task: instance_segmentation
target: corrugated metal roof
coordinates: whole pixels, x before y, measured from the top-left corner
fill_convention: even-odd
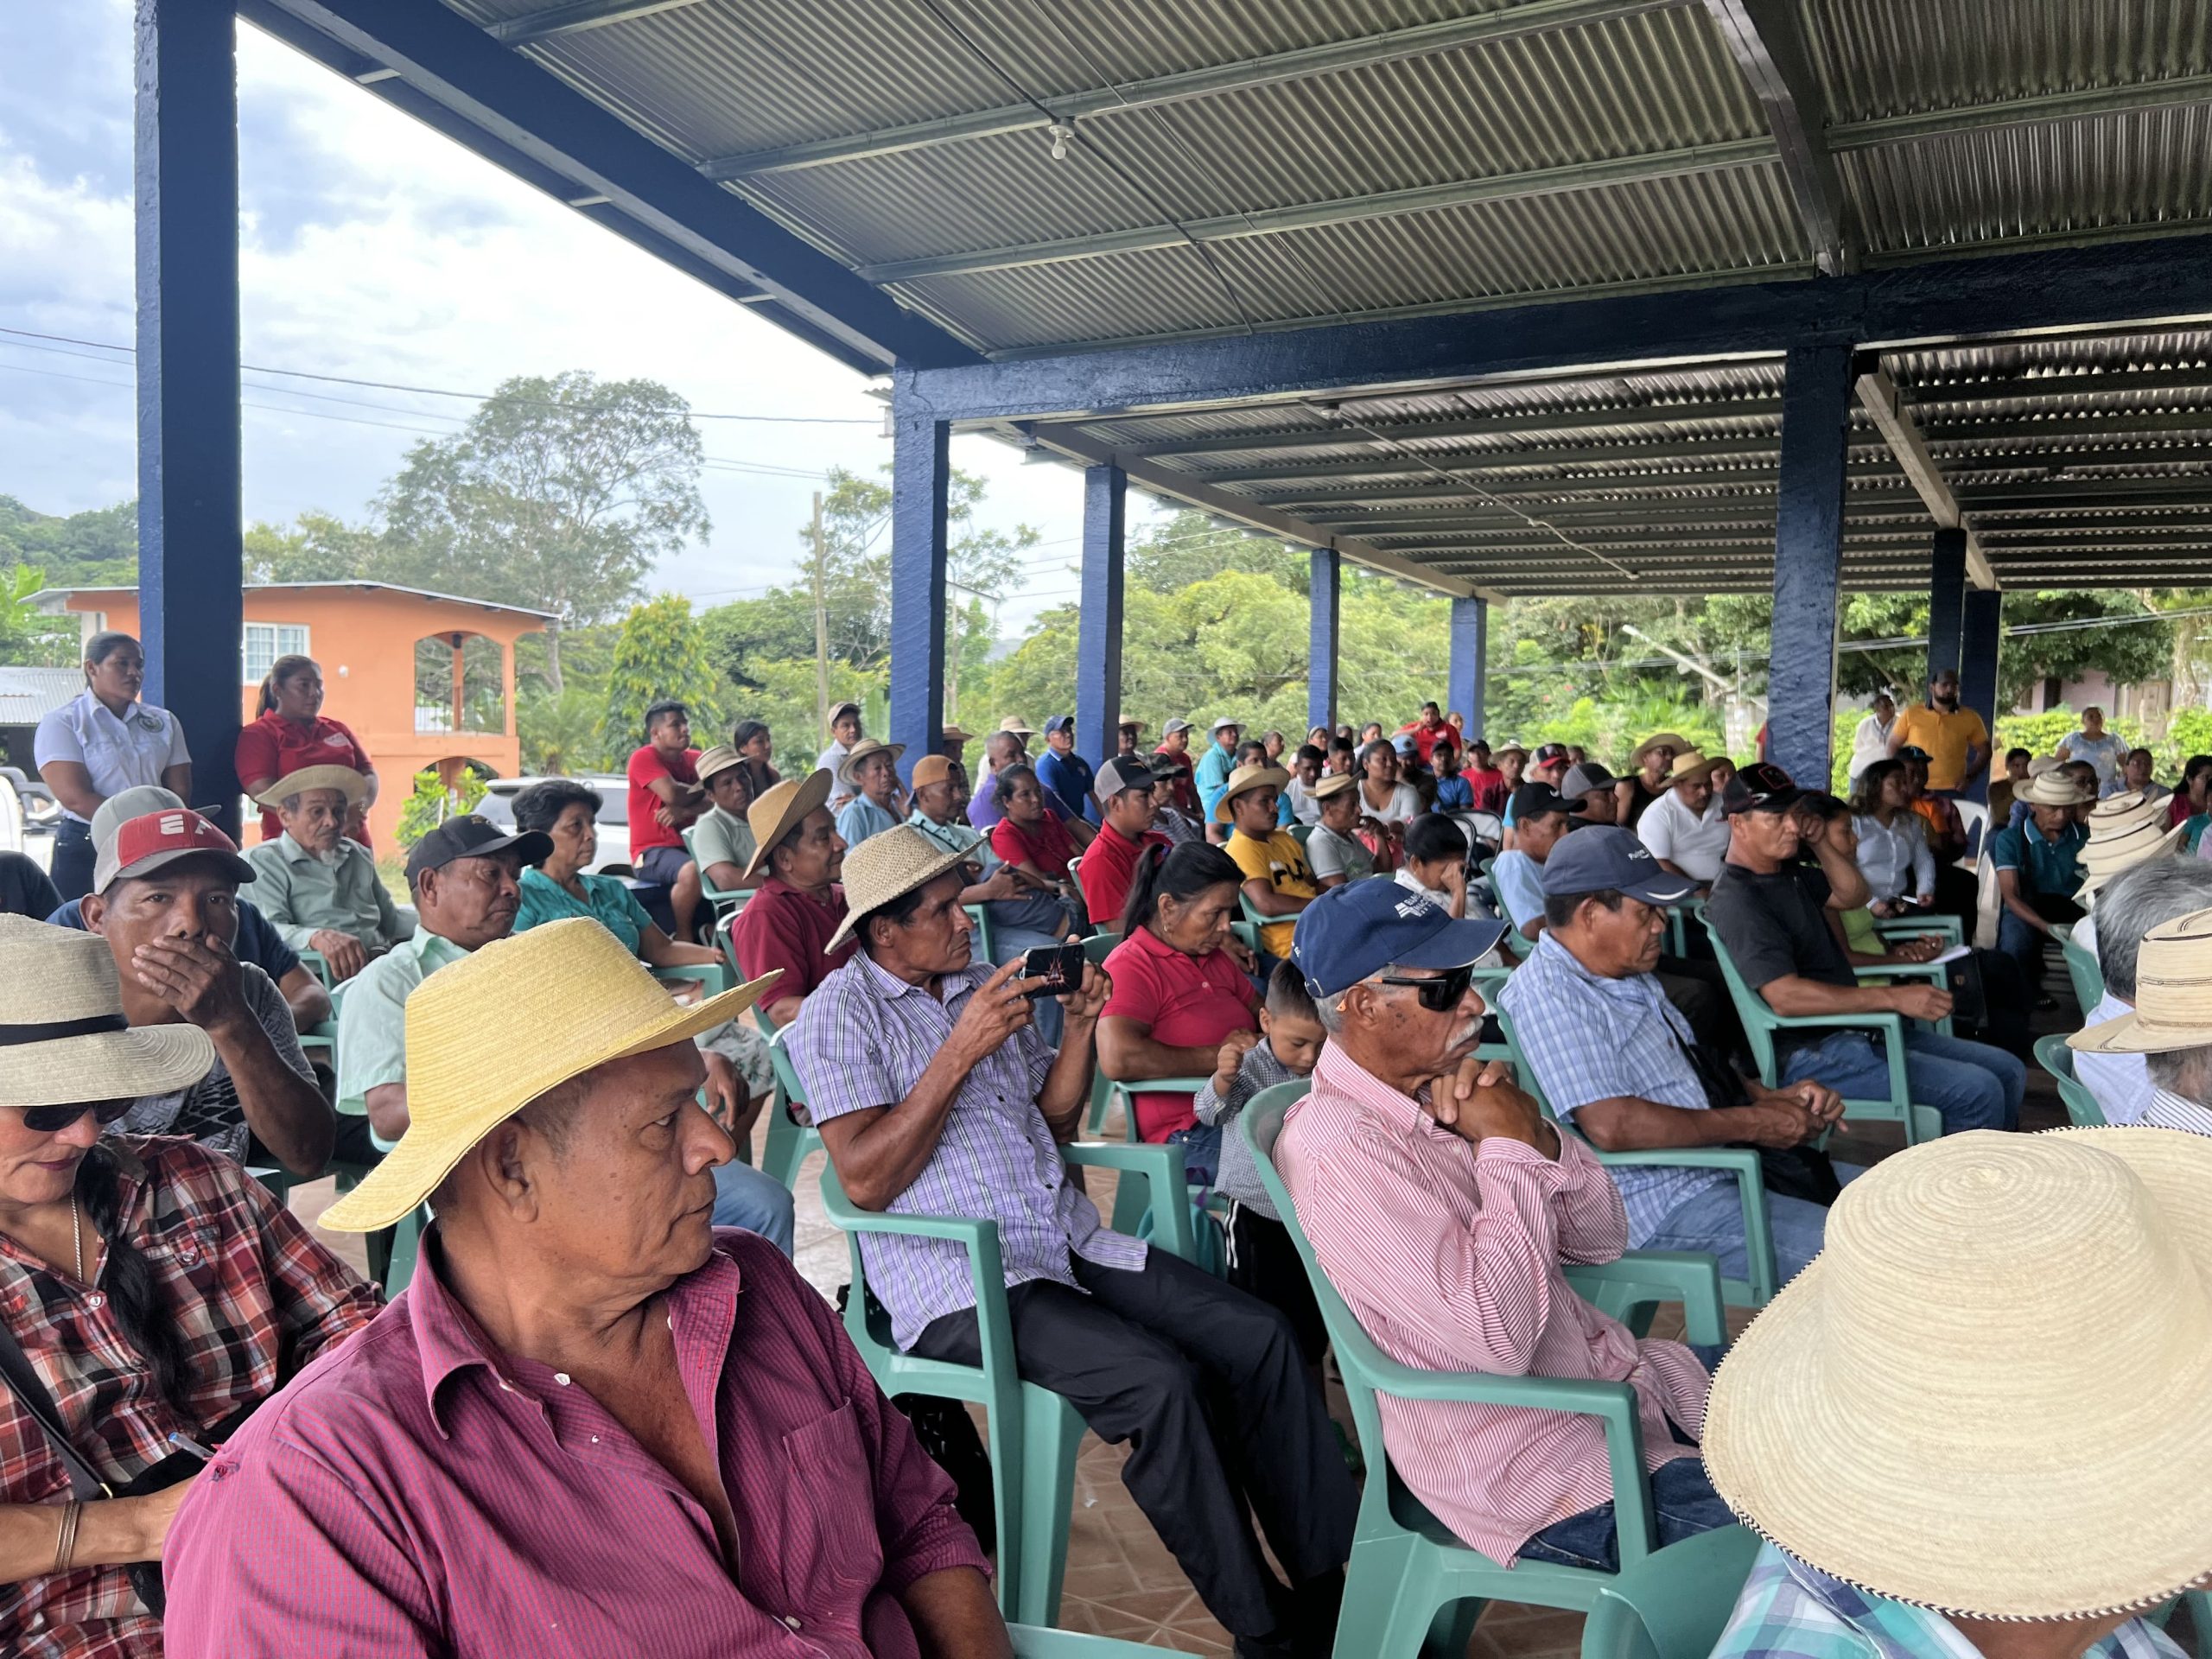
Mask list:
[[[69,702],[86,688],[82,671],[74,667],[0,666],[0,727],[34,726],[48,713]]]

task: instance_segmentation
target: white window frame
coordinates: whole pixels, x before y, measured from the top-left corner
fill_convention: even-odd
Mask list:
[[[306,625],[247,621],[244,624],[241,638],[241,664],[242,684],[258,685],[267,675],[270,667],[278,658],[288,655],[311,655],[310,631]],[[266,645],[267,655],[260,658],[259,672],[255,671],[257,642]]]

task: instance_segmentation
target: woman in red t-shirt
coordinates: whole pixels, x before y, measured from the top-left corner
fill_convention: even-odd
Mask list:
[[[314,659],[299,654],[277,658],[260,689],[257,718],[241,730],[234,751],[236,774],[248,796],[257,796],[283,777],[311,766],[340,766],[362,772],[367,780],[367,793],[348,824],[347,835],[365,845],[368,845],[367,811],[378,797],[378,779],[367,752],[344,722],[320,715],[325,695],[321,669]],[[264,809],[261,839],[272,842],[282,832],[282,823],[274,810]]]
[[[1189,842],[1166,851],[1148,847],[1139,853],[1129,893],[1127,937],[1104,961],[1111,988],[1096,1032],[1099,1069],[1115,1082],[1211,1077],[1216,1071],[1222,1046],[1234,1032],[1257,1032],[1257,997],[1230,934],[1243,875],[1235,862],[1217,846]],[[1141,1139],[1156,1143],[1195,1128],[1194,1090],[1135,1095],[1136,1127]],[[1186,1167],[1195,1179],[1210,1179],[1217,1167],[1219,1132],[1198,1129],[1186,1139]]]
[[[1072,893],[1067,866],[1081,851],[1059,820],[1046,810],[1042,786],[1033,769],[1024,764],[1001,768],[994,778],[995,801],[1003,816],[991,833],[991,847],[1001,861],[1052,884],[1065,897]]]

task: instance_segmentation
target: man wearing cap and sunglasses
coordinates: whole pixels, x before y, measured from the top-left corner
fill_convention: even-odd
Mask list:
[[[1730,1523],[1731,1516],[1707,1483],[1693,1440],[1702,1422],[1707,1371],[1681,1344],[1637,1338],[1575,1294],[1563,1265],[1618,1259],[1630,1236],[1620,1195],[1592,1152],[1546,1122],[1535,1100],[1508,1082],[1491,1081],[1463,1091],[1444,1085],[1480,1040],[1485,1004],[1472,988],[1473,964],[1497,946],[1503,923],[1452,919],[1440,906],[1391,884],[1363,881],[1329,890],[1300,917],[1293,953],[1330,1036],[1307,1095],[1287,1114],[1274,1157],[1314,1255],[1369,1336],[1395,1361],[1421,1369],[1627,1382],[1635,1392],[1660,1544]],[[1381,1411],[1393,1467],[1414,1495],[1460,1538],[1499,1562],[1526,1559],[1611,1568],[1619,1560],[1607,1438],[1596,1418],[1535,1409],[1385,1398]]]

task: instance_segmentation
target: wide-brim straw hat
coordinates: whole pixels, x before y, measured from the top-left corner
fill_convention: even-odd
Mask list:
[[[855,772],[857,764],[878,753],[888,753],[894,763],[905,753],[906,746],[903,744],[889,743],[864,737],[851,748],[839,767],[839,779],[846,783],[857,784]]]
[[[1230,774],[1212,814],[1215,822],[1226,823],[1231,821],[1230,804],[1237,796],[1256,788],[1271,785],[1279,789],[1287,788],[1290,774],[1282,768],[1264,765],[1249,765],[1235,769]]]
[[[702,785],[719,773],[746,764],[745,757],[728,745],[715,745],[702,753],[695,763],[695,777]]]
[[[2145,935],[2139,948],[2136,994],[2132,1012],[2082,1030],[2067,1038],[2068,1046],[2080,1052],[2107,1053],[2164,1053],[2212,1045],[2212,909],[2198,911],[2158,925]]]
[[[1630,755],[1630,766],[1640,768],[1644,759],[1652,750],[1662,747],[1670,748],[1677,753],[1691,750],[1694,747],[1687,738],[1676,733],[1662,731],[1648,736],[1632,749]]]
[[[757,797],[747,809],[747,822],[755,838],[756,850],[740,879],[749,883],[757,873],[766,868],[771,850],[811,812],[827,804],[832,781],[828,769],[817,769],[804,778],[784,779]]]
[[[1357,787],[1360,780],[1350,773],[1332,773],[1321,777],[1308,792],[1315,800],[1324,800]]]
[[[959,851],[948,852],[913,825],[901,824],[868,838],[847,854],[842,876],[847,912],[823,950],[825,955],[836,953],[869,913],[964,863],[967,855]]]
[[[1009,715],[1002,719],[996,730],[1001,733],[1027,737],[1037,734],[1037,728],[1032,727],[1017,716]]]
[[[1667,781],[1669,786],[1693,778],[1709,775],[1714,767],[1726,761],[1727,757],[1708,757],[1694,748],[1685,748],[1675,754]]]
[[[1828,1214],[1824,1249],[1751,1325],[1718,1370],[1707,1405],[1700,1450],[1715,1488],[1753,1529],[1818,1571],[1880,1596],[1957,1616],[2041,1621],[2151,1607],[2202,1579],[2212,1558],[2212,1138],[2133,1126],[2022,1134],[1975,1131],[1911,1147],[1850,1182]]]
[[[313,791],[333,790],[341,792],[349,805],[358,804],[366,798],[368,785],[365,775],[351,767],[335,765],[318,765],[302,768],[283,776],[255,798],[258,804],[273,809],[280,808],[285,799]]]
[[[592,918],[578,917],[551,922],[492,943],[430,975],[408,997],[404,1012],[408,1126],[396,1147],[321,1217],[325,1225],[341,1231],[372,1232],[393,1224],[429,1198],[451,1171],[492,1129],[546,1092],[604,1064],[673,1046],[745,1014],[782,975],[779,969],[688,1007],[678,1003],[612,932]],[[528,1010],[527,1032],[516,1024],[517,1010]]]
[[[2163,825],[2168,810],[2165,800],[2151,798],[2146,792],[2122,791],[2100,799],[2086,820],[2094,843],[2102,835],[2111,835],[2147,823]]]
[[[2139,865],[2175,851],[2188,827],[2185,823],[2164,828],[2152,819],[2139,820],[2126,830],[2101,834],[2094,826],[2094,814],[2090,836],[2078,856],[2085,872],[2080,893],[2090,893]]]
[[[1146,722],[1135,717],[1124,716],[1116,721],[1116,730],[1133,729],[1141,734],[1147,729]]]
[[[2053,807],[2081,805],[2091,799],[2071,779],[2055,769],[2029,779],[2016,787],[2013,800],[2031,804]]]
[[[0,1105],[22,1109],[97,1102],[180,1090],[206,1077],[217,1056],[207,1031],[185,1022],[131,1028],[124,1014],[113,953],[104,937],[0,912]]]

